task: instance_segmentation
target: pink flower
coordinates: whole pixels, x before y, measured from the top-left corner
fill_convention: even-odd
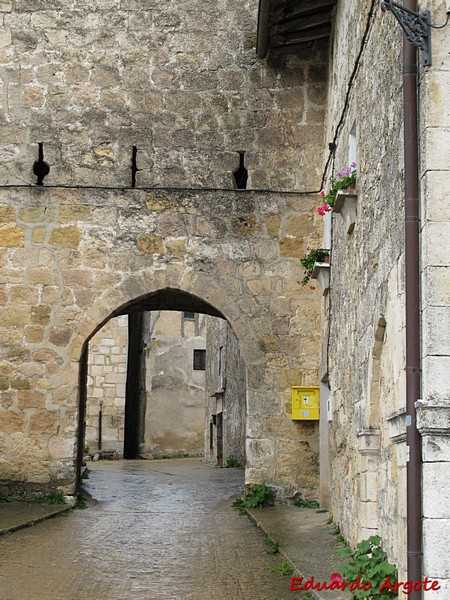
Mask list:
[[[322,190],[321,189],[320,194],[322,197],[325,196],[325,192],[326,191]]]
[[[306,250],[308,253],[311,249],[311,247],[309,246],[308,247],[307,245]]]
[[[309,286],[311,290],[315,290],[317,288],[313,285],[311,285]]]
[[[296,283],[300,285],[302,282],[300,280],[296,280]]]
[[[331,211],[330,206],[326,203],[324,203],[324,204],[318,207],[317,211],[320,216],[324,216],[325,214],[326,213]]]
[[[330,575],[330,579],[331,583],[338,583],[338,584],[342,583],[343,579],[342,575],[338,573],[333,573]]]

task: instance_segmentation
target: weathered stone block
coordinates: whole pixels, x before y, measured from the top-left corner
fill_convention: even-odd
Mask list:
[[[450,500],[450,462],[432,462],[423,464],[423,481],[427,483],[424,487],[423,502],[423,514],[425,518],[436,519],[448,519],[448,512],[447,508]]]
[[[264,352],[274,352],[279,350],[280,346],[280,337],[273,335],[268,336],[262,336],[260,339],[259,345]]]
[[[23,305],[17,305],[14,307],[6,307],[0,310],[0,323],[4,325],[13,325],[11,326],[23,325],[31,321],[31,311],[29,306]]]
[[[423,352],[427,355],[436,355],[446,357],[450,357],[450,327],[443,327],[443,323],[450,323],[450,306],[446,307],[428,307],[423,311],[424,325],[424,329]]]
[[[91,213],[91,209],[89,206],[79,205],[73,204],[75,205],[63,205],[59,207],[59,219],[60,223],[67,223],[75,221],[85,221],[89,219]]]
[[[50,433],[56,434],[57,427],[59,423],[59,413],[51,412],[47,410],[42,410],[33,415],[30,419],[29,432],[31,435],[52,434]]]
[[[16,379],[11,379],[10,385],[12,389],[22,390],[26,390],[30,388],[30,382],[28,379],[18,378],[14,378]]]
[[[0,246],[7,247],[20,247],[24,246],[24,232],[22,228],[14,226],[0,226]]]
[[[312,224],[312,219],[311,215],[305,214],[301,214],[299,215],[292,215],[287,218],[283,228],[285,233],[285,234],[296,237],[303,236],[309,234]]]
[[[30,408],[41,409],[45,409],[45,401],[46,397],[45,394],[29,389],[22,389],[18,394],[18,405],[21,410]]]
[[[50,333],[49,337],[49,341],[53,344],[57,346],[68,346],[73,334],[73,330],[68,328],[53,328]]]
[[[24,426],[24,416],[22,413],[18,413],[10,411],[1,411],[2,432],[5,434],[10,434],[22,431]]]
[[[280,377],[279,388],[289,388],[295,385],[301,385],[302,379],[302,371],[297,369],[281,369],[280,373]]]
[[[162,254],[164,251],[164,247],[162,238],[158,236],[152,235],[142,235],[138,237],[137,246],[138,250],[147,254],[156,254],[154,253]]]
[[[11,206],[6,205],[2,205],[1,207],[0,205],[0,223],[4,223],[13,222],[15,223],[16,219],[16,213],[13,207]]]
[[[49,241],[51,245],[60,248],[70,248],[74,249],[78,248],[81,238],[81,231],[78,227],[72,226],[62,227],[53,229]]]
[[[46,229],[42,228],[37,228],[39,229],[33,229],[31,236],[31,239],[33,243],[40,244],[44,243],[46,238]]]
[[[184,256],[186,253],[187,239],[174,239],[172,240],[166,240],[164,244],[165,245],[166,253],[170,255],[179,256]]]
[[[303,238],[295,237],[297,238],[285,238],[281,239],[279,244],[280,250],[280,255],[286,257],[295,257],[300,258],[304,256],[303,242]]]
[[[74,442],[73,437],[52,436],[49,441],[49,455],[51,459],[56,459],[58,460],[66,458],[67,459],[73,459],[75,451]]]
[[[51,317],[52,310],[51,306],[47,305],[36,305],[31,308],[31,319],[32,323],[36,324],[43,325],[47,324],[50,320],[50,315]]]
[[[429,578],[450,578],[450,566],[445,549],[449,547],[450,539],[450,518],[438,518],[434,519],[426,518],[423,521],[423,541],[424,558],[423,569]]]
[[[266,279],[255,279],[253,280],[247,280],[246,284],[251,293],[256,296],[270,295],[271,287],[271,281]]]

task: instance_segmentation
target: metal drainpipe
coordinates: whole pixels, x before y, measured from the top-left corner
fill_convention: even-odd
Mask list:
[[[403,48],[403,89],[404,111],[405,209],[405,266],[406,288],[406,388],[407,448],[409,455],[407,466],[407,567],[408,579],[419,582],[422,578],[422,467],[421,436],[417,429],[415,402],[421,397],[420,325],[420,271],[419,248],[420,225],[419,202],[418,126],[417,89],[417,48],[404,37]],[[422,590],[410,592],[409,600],[421,600]],[[411,10],[417,10],[416,0],[406,0],[405,6]]]

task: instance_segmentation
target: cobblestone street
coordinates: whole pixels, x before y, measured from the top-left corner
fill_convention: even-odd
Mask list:
[[[289,590],[290,578],[269,572],[268,567],[279,562],[281,558],[268,556],[262,535],[249,520],[231,508],[231,498],[243,488],[243,469],[220,469],[207,465],[198,458],[160,461],[129,461],[93,463],[85,486],[96,502],[86,510],[77,510],[27,529],[0,538],[0,600],[164,600],[282,600],[299,596]]]

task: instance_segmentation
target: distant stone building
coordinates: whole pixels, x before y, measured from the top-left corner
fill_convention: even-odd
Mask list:
[[[219,465],[245,466],[246,422],[247,409],[246,404],[246,369],[239,348],[239,343],[227,321],[209,317],[207,325],[206,345],[206,420],[205,455],[208,460]]]
[[[143,439],[140,445],[140,455],[146,458],[156,458],[180,456],[199,456],[204,454],[205,384],[205,351],[206,316],[191,312],[155,311],[146,314],[148,338],[145,345],[145,358],[146,400]],[[91,452],[98,449],[99,439],[99,419],[101,419],[101,445],[103,450],[114,450],[122,457],[124,447],[127,368],[128,319],[125,315],[110,320],[91,340],[89,348],[85,441]]]
[[[150,334],[146,349],[147,360],[146,365],[147,399],[144,442],[141,447],[141,455],[150,458],[163,458],[181,456],[204,456],[205,386],[206,316],[190,311],[179,312],[161,311],[150,313]]]
[[[103,450],[107,449],[116,451],[119,455],[123,455],[126,390],[128,335],[128,320],[126,316],[122,316],[111,319],[92,338],[89,345],[86,414],[85,444],[91,452],[99,448],[99,420],[101,417],[101,445]]]

